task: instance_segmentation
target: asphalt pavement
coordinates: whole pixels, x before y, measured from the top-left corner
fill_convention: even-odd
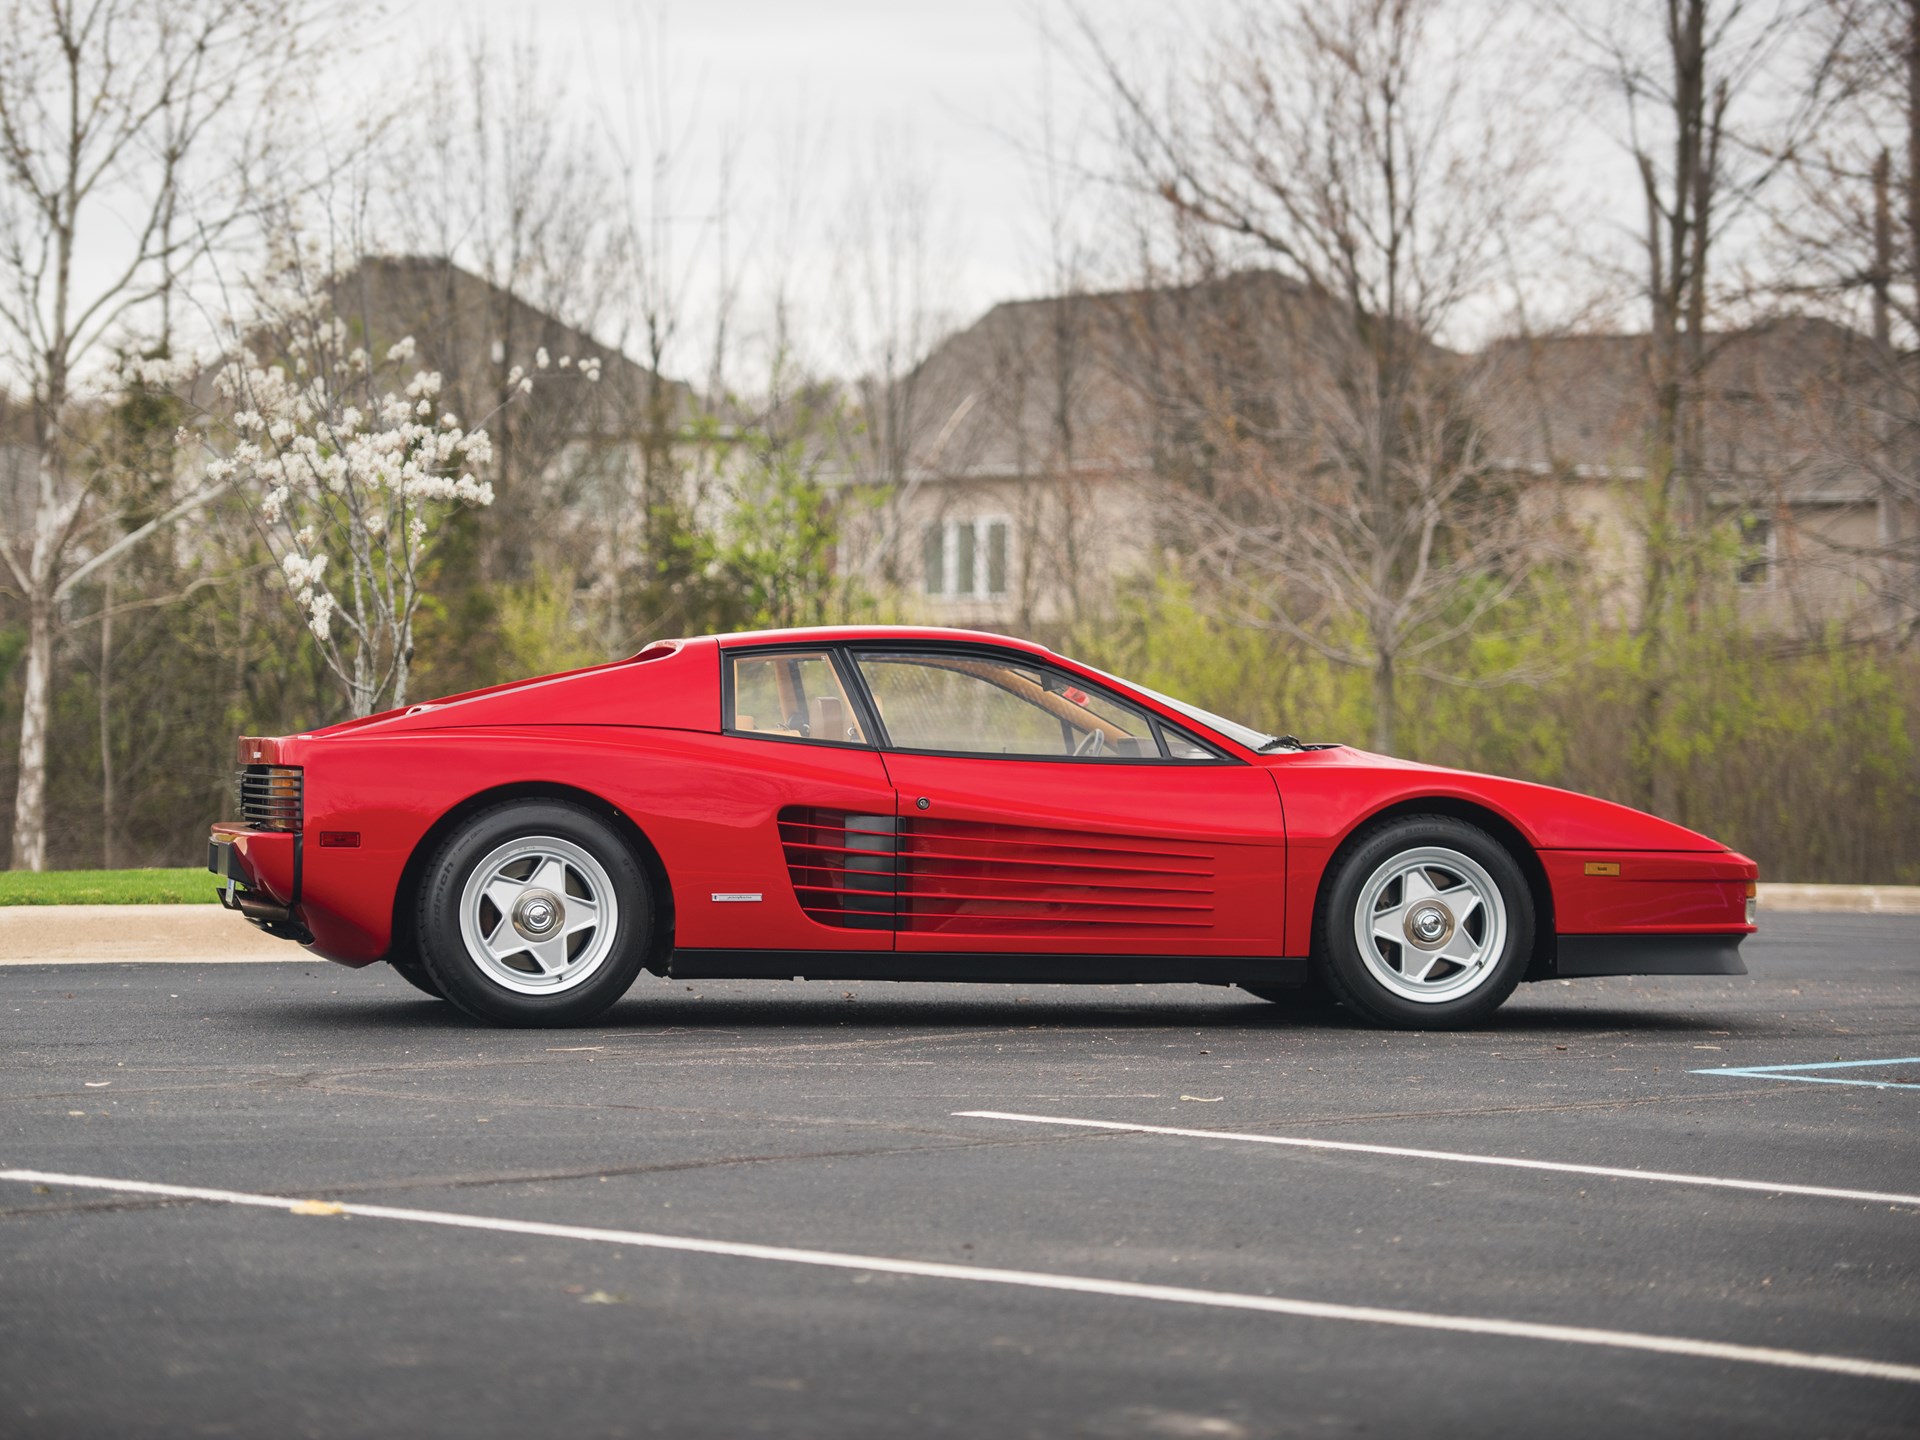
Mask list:
[[[12,966],[0,981],[0,1436],[788,1436],[1913,1435],[1920,1432],[1920,916],[1765,915],[1744,977],[1585,980],[1524,987],[1484,1031],[1435,1035],[1374,1032],[1326,1010],[1270,1005],[1233,989],[642,982],[604,1021],[581,1031],[507,1032],[476,1027],[391,974],[303,964]]]

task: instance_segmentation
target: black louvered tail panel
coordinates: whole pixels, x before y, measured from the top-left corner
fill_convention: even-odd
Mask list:
[[[869,815],[812,807],[790,807],[779,814],[779,830],[789,871],[801,908],[811,919],[830,926],[858,929],[891,929],[895,927],[898,882],[899,822],[894,816]]]
[[[238,808],[240,819],[249,829],[298,833],[303,824],[303,771],[298,767],[256,764],[242,767],[237,774]]]

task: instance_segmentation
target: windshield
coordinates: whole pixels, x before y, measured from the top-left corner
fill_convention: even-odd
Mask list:
[[[1194,705],[1163,694],[1138,683],[1096,671],[1096,672],[1162,704],[1176,712],[1250,749],[1258,751],[1278,737],[1225,718]]]

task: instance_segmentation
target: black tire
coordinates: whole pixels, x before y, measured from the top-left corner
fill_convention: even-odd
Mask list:
[[[1315,921],[1315,968],[1335,997],[1363,1018],[1386,1027],[1431,1030],[1465,1028],[1480,1024],[1507,999],[1524,974],[1532,954],[1535,917],[1530,889],[1514,857],[1497,839],[1475,825],[1446,815],[1416,815],[1385,821],[1361,831],[1344,849]]]
[[[404,956],[389,956],[388,963],[406,982],[435,1000],[445,1000],[445,996],[416,954]]]
[[[416,930],[423,969],[448,1000],[473,1017],[504,1026],[551,1027],[584,1024],[602,1014],[627,992],[644,964],[652,937],[655,911],[644,870],[622,838],[600,815],[566,800],[508,802],[479,813],[443,842],[425,869],[418,898]],[[496,892],[510,902],[510,913],[492,905]]]

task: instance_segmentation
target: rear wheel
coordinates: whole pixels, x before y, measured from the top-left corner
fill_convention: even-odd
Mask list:
[[[403,979],[420,991],[437,1000],[445,1000],[445,995],[427,971],[417,955],[402,956],[389,956],[388,963]]]
[[[512,802],[481,813],[445,841],[427,867],[420,892],[417,930],[425,973],[454,1004],[475,1017],[507,1026],[554,1026],[584,1023],[601,1014],[626,992],[642,967],[652,931],[653,907],[644,872],[621,838],[599,815],[567,801]]]
[[[1449,816],[1414,816],[1391,821],[1363,834],[1343,858],[1318,919],[1317,965],[1329,988],[1346,1005],[1375,1023],[1403,1028],[1442,1029],[1476,1025],[1503,1003],[1518,983],[1532,952],[1534,919],[1531,893],[1514,857],[1486,831]]]

